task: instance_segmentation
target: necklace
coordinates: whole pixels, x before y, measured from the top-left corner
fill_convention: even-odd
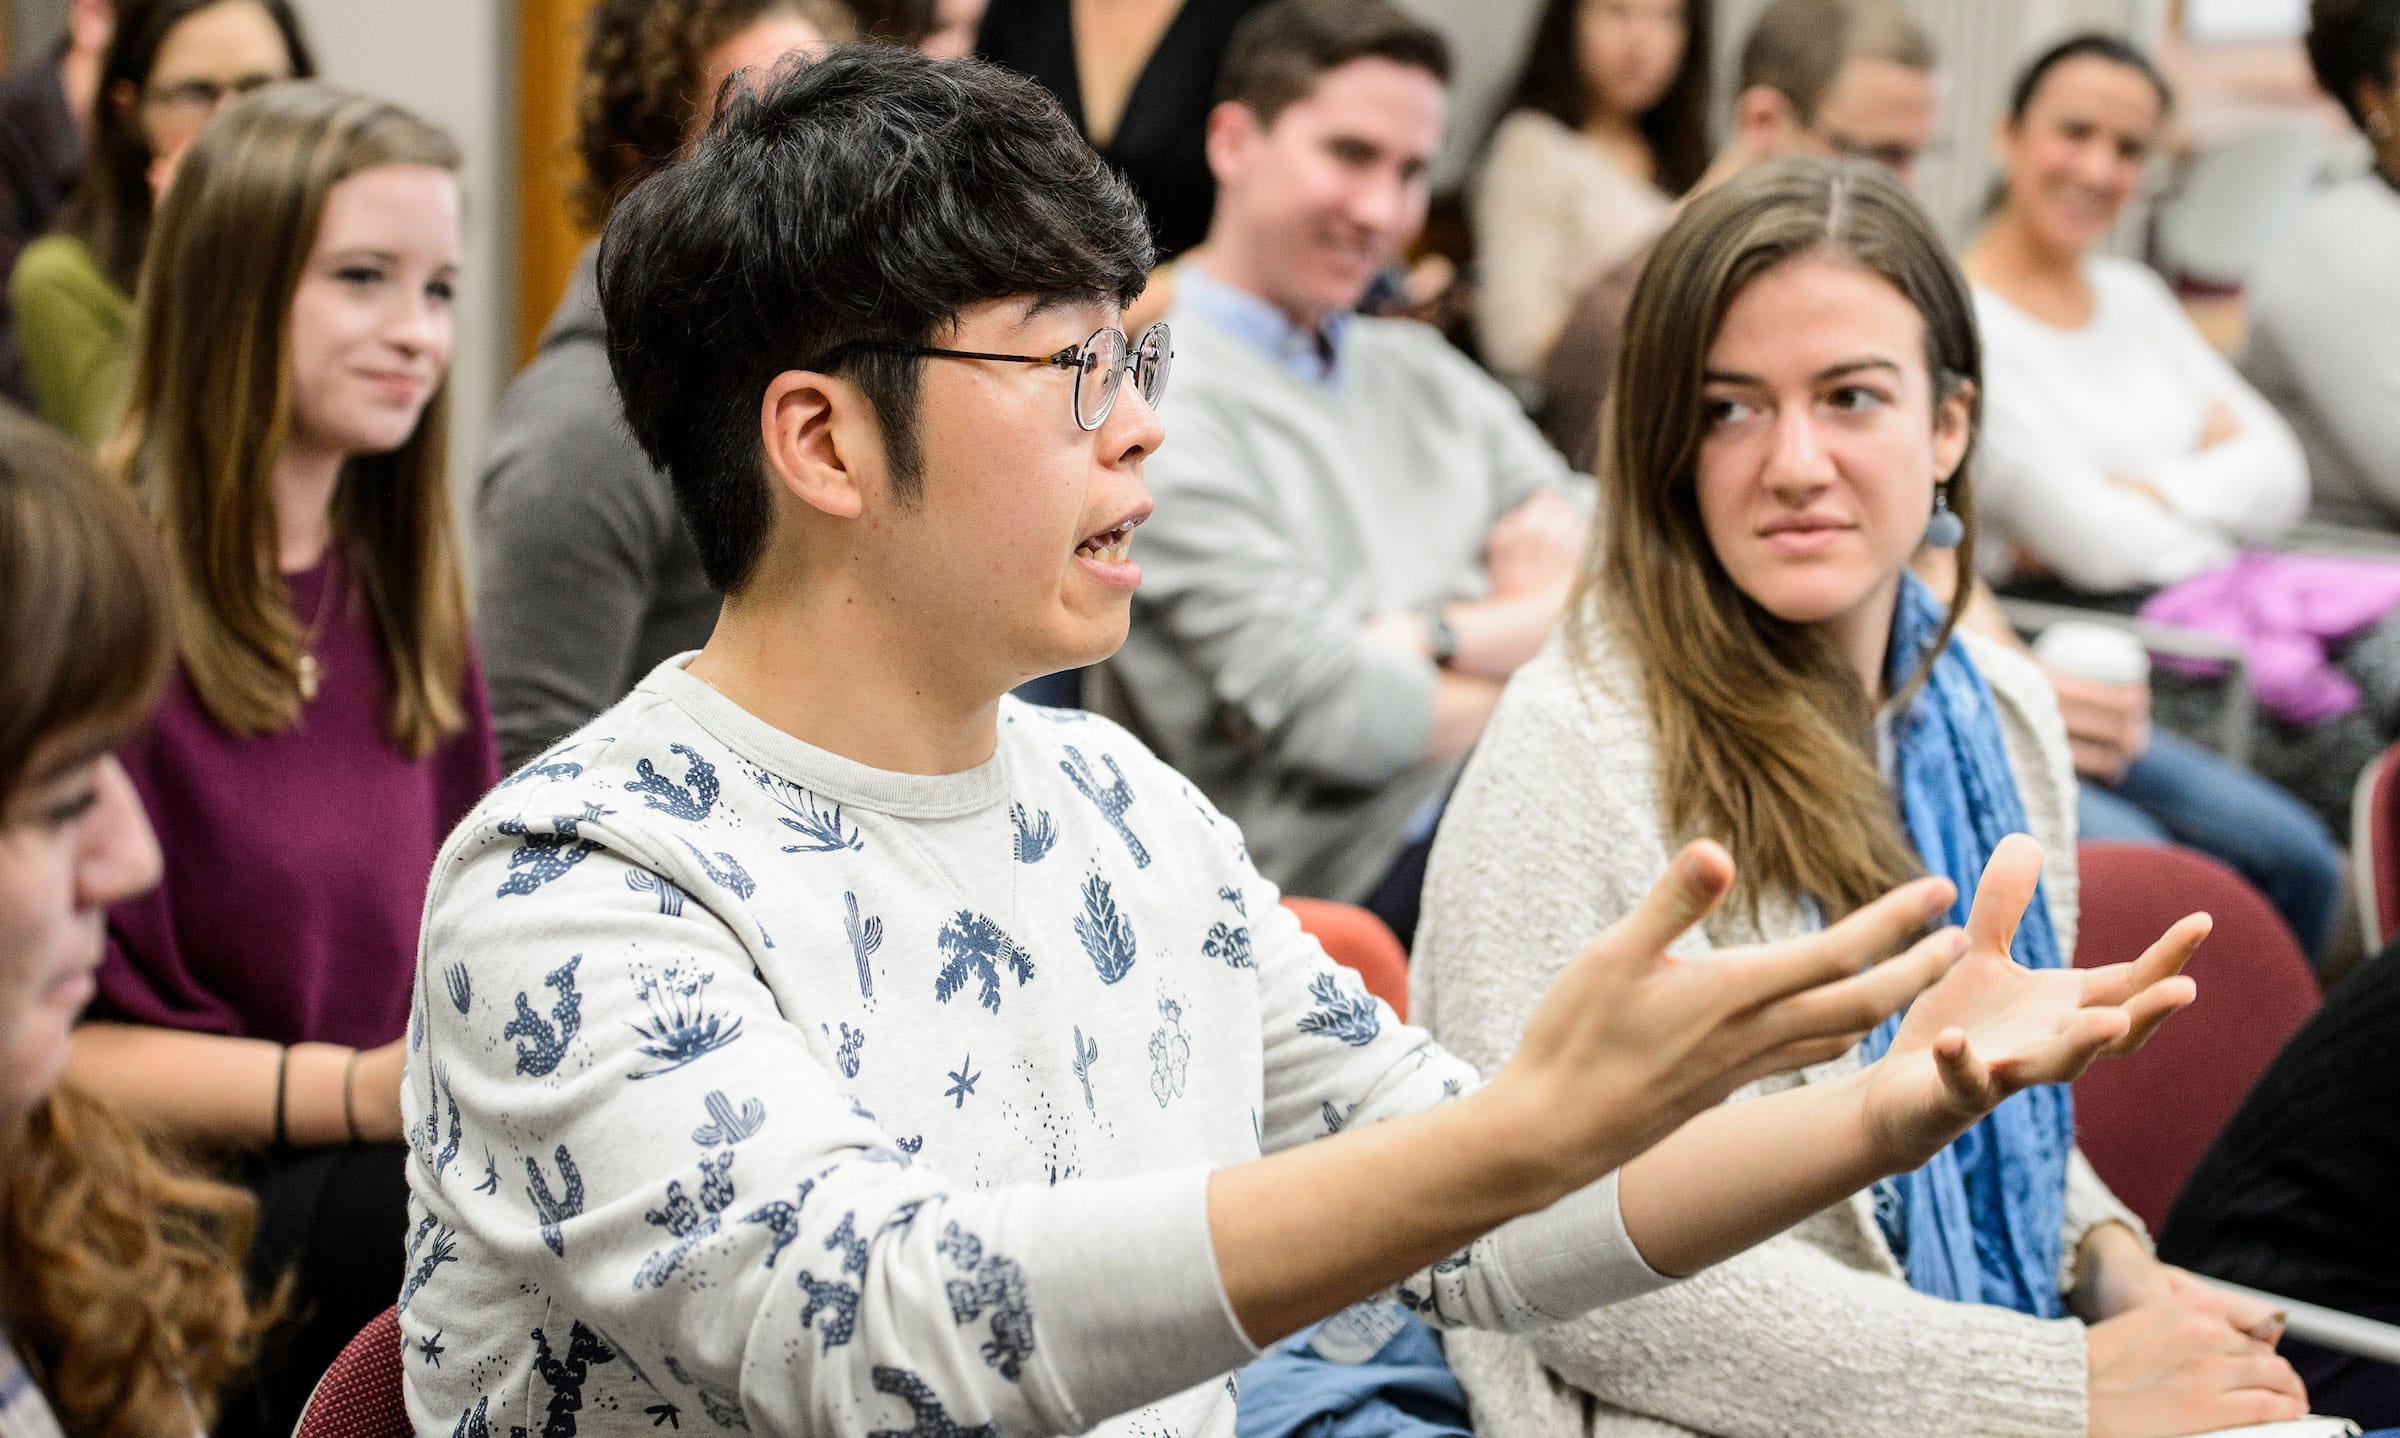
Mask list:
[[[321,680],[321,669],[315,650],[322,637],[337,587],[338,567],[329,562],[326,568],[324,587],[317,610],[308,630],[302,639],[297,664],[297,681],[303,704],[313,702],[319,691]]]

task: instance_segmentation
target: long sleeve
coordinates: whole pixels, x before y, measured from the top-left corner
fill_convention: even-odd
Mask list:
[[[1665,203],[1634,178],[1617,174],[1597,152],[1584,153],[1585,142],[1545,115],[1519,110],[1501,123],[1471,190],[1472,220],[1478,249],[1477,328],[1486,359],[1498,374],[1537,379],[1577,296],[1598,275],[1644,241]]]
[[[751,962],[768,941],[708,859],[596,819],[489,823],[479,833],[447,868],[429,914],[416,1002],[424,1043],[412,1056],[404,1102],[412,1143],[412,1187],[428,1206],[414,1233],[404,1309],[462,1237],[537,1276],[559,1310],[577,1314],[577,1335],[547,1331],[534,1342],[564,1355],[572,1342],[605,1343],[639,1372],[733,1402],[759,1433],[835,1432],[889,1396],[938,1406],[960,1430],[1067,1433],[1218,1376],[1254,1356],[1227,1309],[1209,1245],[1204,1169],[973,1191],[909,1157],[913,1136],[887,1131],[846,1092],[838,1061],[803,1014],[784,1013]],[[681,895],[673,906],[655,901],[663,880]]]
[[[126,379],[128,326],[131,301],[101,277],[81,245],[62,236],[50,236],[26,246],[10,278],[10,292],[19,345],[42,417],[93,449],[104,439]]]
[[[2309,487],[2305,456],[2287,421],[2204,340],[2182,313],[2161,281],[2144,272],[2140,289],[2150,307],[2160,357],[2173,364],[2209,405],[2223,404],[2235,418],[2239,432],[2223,442],[2170,455],[2144,468],[2141,473],[2179,516],[2235,540],[2254,543],[2276,540],[2298,521],[2307,506]]]

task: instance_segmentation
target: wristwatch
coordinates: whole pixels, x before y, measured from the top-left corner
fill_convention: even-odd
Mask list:
[[[1459,640],[1454,627],[1445,616],[1443,603],[1436,602],[1425,605],[1421,612],[1425,627],[1429,656],[1438,666],[1449,667],[1455,659],[1459,648]]]

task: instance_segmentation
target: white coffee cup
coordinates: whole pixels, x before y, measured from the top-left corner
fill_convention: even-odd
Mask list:
[[[2051,625],[2034,641],[2033,650],[2038,661],[2050,671],[2096,682],[2126,685],[2147,684],[2151,661],[2139,638],[2125,629],[2086,620],[2066,620]]]

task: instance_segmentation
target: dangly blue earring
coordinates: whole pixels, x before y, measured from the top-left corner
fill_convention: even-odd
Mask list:
[[[1934,505],[1925,530],[1924,542],[1927,546],[1940,549],[1954,549],[1963,541],[1964,525],[1962,518],[1949,507],[1949,480],[1938,481],[1935,487]]]

